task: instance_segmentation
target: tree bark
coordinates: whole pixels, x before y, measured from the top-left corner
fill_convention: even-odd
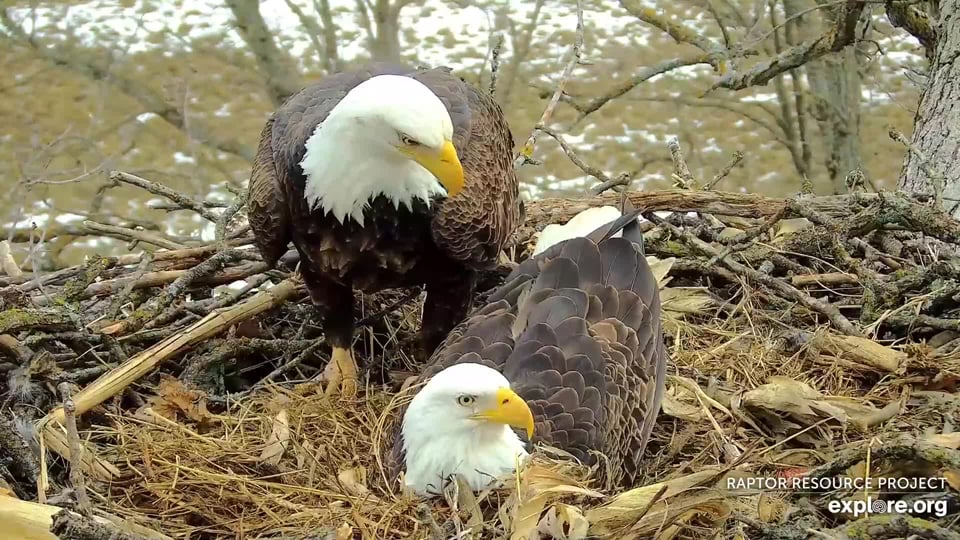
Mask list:
[[[325,69],[328,74],[340,71],[342,68],[342,63],[339,55],[338,48],[336,29],[328,0],[314,0],[315,11],[319,14],[323,25],[323,34],[325,49],[323,59],[323,64]]]
[[[290,55],[278,47],[270,30],[259,11],[259,0],[226,0],[234,15],[235,23],[239,32],[255,56],[258,65],[264,76],[267,89],[273,104],[277,107],[302,87],[301,81],[296,64]]]
[[[865,12],[859,19],[856,30],[857,43],[841,51],[814,61],[806,66],[807,74],[813,96],[817,121],[822,135],[825,152],[824,163],[829,175],[833,194],[846,193],[845,179],[850,172],[863,167],[860,148],[861,102],[862,98],[860,68],[857,53],[859,42],[867,31],[870,18],[869,8],[865,8]],[[824,21],[822,27],[827,28],[837,25],[838,10],[824,0],[816,0],[824,10]]]
[[[829,56],[814,62],[807,66],[808,77],[815,96],[817,116],[826,150],[825,162],[834,195],[845,192],[844,180],[850,172],[863,166],[861,158],[859,133],[860,117],[861,83],[855,49],[851,47],[834,56]]]
[[[931,26],[936,36],[929,68],[927,84],[922,93],[915,118],[915,126],[911,142],[911,148],[907,153],[899,178],[899,188],[911,192],[935,193],[938,189],[942,189],[943,206],[953,217],[960,218],[960,0],[940,0],[939,5],[939,17],[931,19]]]

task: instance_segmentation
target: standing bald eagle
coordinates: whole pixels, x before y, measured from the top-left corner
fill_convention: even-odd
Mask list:
[[[463,475],[472,489],[479,490],[514,470],[517,459],[527,456],[526,443],[512,428],[520,428],[530,439],[564,450],[588,467],[597,463],[597,451],[609,461],[600,465],[597,479],[607,485],[632,485],[639,476],[641,458],[659,410],[664,387],[667,357],[661,332],[659,286],[642,253],[642,237],[633,211],[583,237],[566,240],[523,262],[491,296],[487,304],[458,326],[437,350],[416,383],[425,381],[394,426],[387,461],[393,477],[404,471],[406,486],[421,495],[439,493],[446,478],[455,473]]]
[[[300,272],[311,297],[322,313],[325,336],[332,348],[328,393],[354,394],[358,369],[351,351],[354,332],[354,288],[369,293],[385,289],[425,285],[426,293],[420,336],[422,354],[427,357],[466,314],[473,297],[478,270],[493,264],[521,218],[518,184],[512,165],[513,138],[497,102],[443,69],[416,69],[395,65],[374,65],[368,69],[336,74],[301,90],[282,105],[265,123],[251,176],[248,197],[249,220],[259,250],[267,263],[274,266],[292,240],[300,256]]]

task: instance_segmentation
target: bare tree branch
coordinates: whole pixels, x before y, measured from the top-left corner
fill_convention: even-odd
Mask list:
[[[356,0],[357,10],[360,20],[361,27],[365,30],[368,42],[368,49],[373,59],[379,61],[394,61],[399,60],[401,56],[399,36],[400,32],[400,16],[403,9],[423,0],[397,0],[392,3],[388,0]]]
[[[530,162],[535,148],[539,128],[548,123],[561,97],[564,93],[564,89],[576,65],[580,62],[584,36],[583,11],[581,0],[577,0],[576,4],[577,22],[575,38],[570,57],[561,74],[555,91],[534,129],[523,145],[519,154],[514,161],[514,168],[516,169],[525,164]]]
[[[893,0],[886,0],[885,7],[887,17],[892,25],[903,29],[918,39],[924,48],[928,60],[933,58],[936,45],[936,32],[932,25],[928,14],[910,4]]]
[[[713,64],[714,58],[709,54],[680,58],[670,60],[648,67],[604,94],[583,104],[577,104],[571,101],[570,102],[580,113],[579,121],[603,107],[609,102],[624,95],[643,83],[657,76],[682,67],[700,64]]]
[[[325,47],[320,38],[323,33],[323,30],[315,19],[307,14],[294,0],[284,0],[288,8],[297,16],[298,20],[306,31],[307,36],[310,40],[318,56],[318,59],[322,64],[325,56]]]
[[[620,5],[632,15],[644,22],[653,26],[667,33],[679,43],[688,43],[711,55],[712,63],[717,69],[722,71],[721,61],[725,59],[729,53],[723,46],[699,34],[695,31],[681,24],[669,20],[652,8],[644,7],[639,0],[620,0]]]
[[[753,86],[765,84],[778,75],[832,52],[837,52],[855,41],[855,32],[858,20],[864,9],[866,4],[860,0],[847,0],[837,21],[837,25],[822,36],[786,50],[774,57],[767,60],[744,72],[731,72],[724,76],[714,84],[708,92],[721,88],[740,90]]]
[[[174,127],[186,133],[193,139],[221,151],[237,155],[252,162],[254,155],[254,149],[236,139],[222,138],[212,132],[196,119],[191,119],[189,127],[181,111],[172,104],[167,102],[161,94],[135,80],[121,76],[111,72],[108,65],[96,57],[91,51],[75,46],[68,49],[52,43],[41,43],[26,33],[12,17],[6,8],[0,11],[0,26],[9,32],[6,36],[0,35],[0,42],[5,41],[28,48],[40,57],[57,66],[74,72],[96,81],[105,81],[138,102],[146,112],[153,113]]]
[[[521,66],[529,54],[533,35],[537,27],[544,0],[537,0],[533,10],[519,34],[511,33],[512,57],[505,71],[505,80],[502,85],[503,90],[499,97],[501,103],[506,106],[509,102],[516,81],[521,70]]]
[[[805,126],[802,126],[800,117],[794,115],[795,109],[791,107],[791,96],[787,88],[784,73],[779,73],[774,78],[774,85],[778,100],[781,118],[779,123],[790,143],[788,147],[795,168],[802,178],[809,178],[811,173],[809,156],[804,154],[803,150],[804,146]],[[782,54],[783,44],[780,37],[779,26],[776,16],[775,1],[771,0],[768,4],[775,54]],[[789,70],[796,86],[797,70]]]
[[[293,58],[283,50],[279,48],[273,38],[273,34],[267,25],[259,11],[259,0],[225,0],[233,13],[238,31],[256,58],[257,63],[265,78],[265,83],[272,102],[277,107],[302,87],[301,81]]]
[[[720,99],[700,98],[688,98],[680,96],[641,96],[628,98],[631,100],[669,103],[693,107],[711,108],[723,110],[739,115],[768,131],[775,141],[788,149],[791,144],[785,137],[780,124],[771,122],[756,113],[758,109],[769,114],[776,114],[767,109],[763,103],[740,103]]]
[[[323,33],[325,49],[323,58],[324,66],[327,73],[332,73],[342,70],[342,62],[339,55],[337,37],[336,31],[338,29],[334,23],[329,0],[314,0],[314,6],[315,10],[319,15],[323,24]]]
[[[573,163],[585,173],[601,182],[604,185],[611,183],[613,179],[603,171],[586,163],[569,145],[565,139],[560,134],[545,126],[540,126],[536,128],[545,133],[557,141],[563,151]],[[626,175],[629,179],[633,175]]]

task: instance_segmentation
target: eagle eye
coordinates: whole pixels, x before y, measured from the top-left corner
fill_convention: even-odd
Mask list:
[[[473,404],[475,400],[475,397],[470,395],[460,395],[457,399],[458,404],[462,406],[469,406]]]
[[[403,144],[409,146],[419,146],[420,143],[407,135],[400,133],[400,139]]]

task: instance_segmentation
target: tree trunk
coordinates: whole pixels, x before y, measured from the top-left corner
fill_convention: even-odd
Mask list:
[[[849,47],[842,52],[822,58],[807,66],[808,79],[815,94],[817,117],[823,137],[826,154],[825,165],[830,177],[833,193],[837,194],[846,192],[844,181],[847,175],[852,171],[863,166],[860,153],[860,139],[859,135],[861,88],[858,62],[856,58],[856,49]]]
[[[855,33],[858,42],[835,53],[810,62],[805,68],[812,93],[815,115],[822,135],[825,154],[824,163],[830,177],[832,194],[846,193],[845,178],[854,170],[864,168],[860,148],[861,104],[862,97],[860,67],[858,56],[859,40],[863,39],[869,28],[870,14],[868,6],[858,21]],[[837,25],[838,10],[824,0],[816,0],[823,9],[823,20],[819,33]]]
[[[265,78],[268,92],[274,105],[278,106],[302,87],[298,70],[292,57],[277,45],[270,30],[259,11],[259,0],[227,0],[227,4],[233,12],[237,29],[255,56],[258,65]]]
[[[337,28],[334,22],[330,6],[328,0],[314,0],[315,8],[321,19],[323,26],[323,36],[325,48],[323,60],[324,67],[327,74],[337,72],[342,69],[342,63],[339,56],[337,38],[336,32]]]
[[[899,188],[905,191],[931,193],[941,188],[944,208],[955,217],[960,218],[960,0],[942,0],[939,4],[939,18],[931,18],[936,37],[929,69],[927,84],[922,93],[915,118],[915,125],[911,142],[912,150],[908,151],[899,178]]]
[[[374,34],[370,49],[371,56],[376,61],[385,61],[394,62],[400,60],[401,56],[400,45],[400,24],[399,20],[401,11],[409,2],[401,0],[394,4],[387,0],[377,0],[373,10]]]

